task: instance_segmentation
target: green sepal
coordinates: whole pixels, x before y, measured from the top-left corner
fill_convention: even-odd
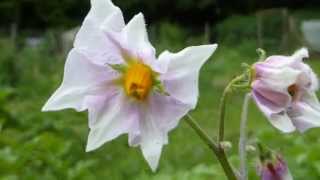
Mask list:
[[[274,156],[273,155],[273,151],[266,146],[259,142],[257,142],[258,151],[260,160],[261,162],[270,161],[270,160],[272,161]]]
[[[127,69],[128,69],[127,65],[121,64],[108,64],[110,67],[116,71],[120,72],[121,73],[126,73]]]
[[[259,57],[259,61],[264,61],[266,58],[266,51],[264,49],[260,48],[259,47],[256,51]]]
[[[161,94],[168,96],[169,96],[169,95],[168,91],[167,93],[161,81],[157,79],[154,79],[154,90],[160,93]]]

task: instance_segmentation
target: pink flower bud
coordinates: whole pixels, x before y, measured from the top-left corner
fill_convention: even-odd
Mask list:
[[[291,180],[293,179],[291,174],[286,163],[282,158],[282,157],[278,155],[273,160],[269,160],[269,159],[262,162],[259,169],[260,173],[260,176],[261,180]]]

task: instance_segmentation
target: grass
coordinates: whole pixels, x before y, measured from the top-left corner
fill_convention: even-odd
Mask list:
[[[38,179],[50,180],[55,179],[101,179],[120,180],[124,179],[137,180],[194,180],[225,179],[224,175],[214,156],[187,124],[182,120],[178,127],[170,133],[170,144],[164,147],[158,172],[152,173],[143,158],[138,148],[129,148],[127,142],[127,136],[122,136],[91,153],[84,153],[88,132],[86,112],[79,113],[69,110],[47,113],[39,112],[42,106],[51,94],[60,84],[62,77],[64,61],[64,57],[52,53],[46,46],[35,49],[25,48],[16,53],[8,46],[6,41],[2,41],[0,47],[1,54],[0,61],[2,68],[0,82],[10,87],[10,93],[2,87],[0,91],[0,123],[2,127],[0,134],[0,179],[8,180],[23,179],[29,180]],[[216,137],[218,124],[217,119],[218,115],[219,99],[228,80],[242,72],[241,63],[253,64],[257,58],[255,41],[249,40],[238,44],[222,43],[217,51],[203,68],[200,77],[200,97],[197,109],[191,112],[192,116],[207,130],[212,137]],[[320,129],[313,129],[304,134],[295,133],[291,134],[283,134],[273,128],[263,115],[257,109],[254,103],[250,103],[250,109],[248,130],[251,143],[258,139],[276,150],[280,151],[288,162],[295,179],[302,179],[306,177],[310,180],[316,180],[320,178],[320,140],[318,136]],[[239,126],[240,112],[244,93],[236,93],[228,104],[226,122],[226,139],[232,142],[233,147],[228,153],[231,161],[238,165],[237,144],[239,133]],[[172,49],[177,50],[187,45],[196,45],[201,43],[201,37],[188,38],[188,33],[178,33],[182,30],[177,27],[166,24],[164,29],[160,30],[159,38],[152,38],[158,49]],[[257,157],[255,153],[249,154],[250,179],[258,179],[255,172],[257,163]],[[315,71],[320,75],[320,64],[319,57],[313,57],[310,62]],[[11,86],[10,72],[5,71],[12,60],[15,74],[14,82]],[[165,35],[176,38],[174,42],[165,38]],[[1,94],[6,97],[1,99]]]

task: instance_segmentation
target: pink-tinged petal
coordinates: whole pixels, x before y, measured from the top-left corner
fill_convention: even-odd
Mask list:
[[[309,58],[309,53],[307,48],[302,48],[298,50],[291,56],[291,57],[297,61],[301,61],[300,62],[305,58]]]
[[[262,85],[258,81],[253,85],[253,89],[252,93],[253,97],[258,107],[265,115],[272,125],[277,128],[283,132],[288,133],[294,131],[295,129],[294,125],[293,125],[291,120],[286,113],[286,109],[291,99],[289,95],[281,93],[282,92],[273,91]]]
[[[147,118],[143,119],[142,118],[141,127],[141,139],[140,146],[144,157],[152,170],[152,171],[156,171],[157,167],[158,167],[159,161],[161,154],[163,145],[166,144],[166,135],[162,132],[160,130],[157,126],[157,125],[152,119]]]
[[[182,103],[174,98],[173,97],[164,95],[154,92],[150,97],[148,110],[151,118],[157,123],[159,128],[166,133],[177,127],[178,124],[181,119],[191,110],[190,106]]]
[[[158,60],[154,61],[154,63],[152,65],[153,69],[155,69],[158,73],[163,74],[165,74],[167,72],[171,59],[170,57],[169,59],[169,57],[171,53],[168,51],[164,51],[158,58]]]
[[[140,114],[138,110],[138,107],[128,100],[127,96],[123,92],[119,91],[113,95],[108,96],[104,97],[92,97],[89,109],[90,127],[90,131],[87,144],[86,151],[91,151],[97,149],[105,143],[112,140],[121,135],[127,133],[131,132],[131,128],[135,127],[136,123],[139,123]]]
[[[114,44],[113,44],[101,30],[94,29],[94,25],[92,24],[93,25],[88,25],[87,32],[82,32],[86,35],[91,36],[89,37],[85,37],[81,35],[81,38],[85,39],[80,41],[86,42],[87,47],[82,46],[79,48],[76,44],[75,47],[76,49],[83,54],[91,61],[95,63],[100,65],[113,64],[119,64],[123,63],[123,62],[122,58]],[[77,39],[81,39],[79,35],[74,42],[77,42]]]
[[[90,11],[83,23],[75,39],[74,46],[78,51],[81,51],[92,61],[99,64],[114,63],[120,63],[120,56],[116,55],[113,44],[108,39],[103,32],[103,30],[107,29],[110,31],[121,31],[124,27],[124,22],[121,10],[118,7],[114,6],[110,0],[92,0],[92,6]]]
[[[87,95],[94,94],[102,94],[108,89],[113,88],[109,84],[114,78],[119,77],[117,73],[105,67],[94,64],[85,57],[80,53],[75,50],[71,50],[68,57],[65,65],[64,78],[62,83],[58,89],[50,98],[44,106],[42,110],[45,111],[52,111],[64,109],[69,108],[73,108],[78,111],[82,111],[86,109],[85,100]]]
[[[320,104],[315,94],[316,93],[307,93],[303,96],[302,100],[296,103],[290,108],[288,113],[293,122],[296,127],[300,132],[304,132],[311,128],[318,127],[320,127]]]
[[[141,137],[140,122],[136,123],[134,123],[131,128],[128,134],[128,142],[129,146],[134,147],[138,147],[141,142]]]
[[[123,14],[121,10],[120,9],[116,9],[109,17],[108,16],[105,20],[101,25],[100,27],[102,31],[109,32],[121,32],[125,26],[125,23],[123,18]]]
[[[312,91],[315,91],[319,89],[319,80],[317,76],[313,71],[310,66],[304,63],[300,63],[298,67],[295,67],[298,69],[302,71],[303,72],[299,79],[298,85]]]
[[[259,81],[259,83],[262,83],[267,87],[272,90],[281,92],[285,93],[288,91],[288,87],[296,83],[301,75],[301,71],[299,71],[289,67],[275,68],[264,63],[258,63],[254,65],[256,75],[255,79],[256,77],[257,80],[253,82]]]
[[[282,112],[280,113],[271,115],[269,120],[272,125],[276,128],[283,132],[284,133],[290,133],[296,130],[296,128],[286,112]]]
[[[107,90],[103,95],[91,95],[87,97],[85,103],[88,108],[89,114],[89,119],[88,124],[90,129],[91,128],[97,127],[102,124],[105,118],[102,118],[103,114],[106,109],[109,110],[112,108],[118,108],[115,106],[110,105],[117,100],[121,101],[120,100],[121,96],[120,97],[121,89],[116,88],[112,88],[114,89]]]
[[[289,104],[291,100],[291,98],[289,94],[285,91],[281,92],[282,91],[277,91],[268,86],[263,82],[260,80],[256,80],[252,85],[253,94],[254,99],[263,112],[268,116],[273,113],[278,113],[286,109]]]
[[[284,67],[287,68],[291,68],[297,71],[301,71],[297,82],[299,86],[304,87],[305,87],[311,90],[315,90],[319,89],[319,81],[316,75],[312,70],[309,65],[305,64],[303,61],[304,58],[308,58],[309,56],[308,50],[306,48],[302,48],[294,53],[292,56],[272,56],[268,58],[265,62],[258,64],[262,64],[270,67],[275,68],[275,67],[280,69]]]
[[[189,47],[183,50],[178,53],[170,53],[166,51],[159,56],[159,62],[164,63],[165,65],[169,62],[166,73],[160,76],[163,82],[167,92],[173,97],[183,103],[188,105],[193,108],[196,106],[199,93],[198,85],[200,68],[207,61],[217,48],[216,44],[212,45],[208,45]]]
[[[169,96],[162,95],[157,93],[153,93],[150,97],[147,107],[145,107],[145,117],[141,123],[142,128],[141,131],[141,148],[144,156],[153,171],[155,171],[158,166],[160,156],[163,145],[168,144],[168,134],[172,129],[176,127],[181,119],[187,114],[190,109],[188,105],[183,104],[180,102]]]
[[[320,111],[320,107],[319,109],[320,104],[315,92],[313,91],[307,91],[302,98],[302,101],[305,102],[311,106],[315,109],[318,109],[316,110]]]
[[[75,39],[74,46],[77,49],[79,49],[83,51],[87,51],[91,52],[91,51],[95,52],[99,52],[100,51],[104,48],[107,48],[108,46],[107,38],[104,37],[98,25],[94,21],[90,19],[86,19],[83,23]]]
[[[95,23],[99,24],[103,23],[104,20],[108,17],[114,12],[118,10],[119,10],[119,8],[113,4],[111,0],[91,0],[91,8],[89,13],[86,18],[92,18],[95,22]],[[120,18],[119,20],[121,20]]]
[[[150,58],[155,59],[155,50],[154,48],[149,41],[147,32],[146,28],[146,24],[142,13],[139,13],[133,17],[123,30],[122,34],[127,48],[133,53],[136,53],[133,55],[140,56],[148,56],[146,57],[142,57],[144,61],[148,61]]]
[[[79,31],[75,40],[75,46],[76,48],[85,49],[90,49],[94,47],[100,48],[101,49],[102,47],[98,45],[104,45],[103,42],[103,35],[101,31],[100,26],[109,18],[119,11],[121,12],[121,11],[118,7],[114,6],[112,2],[109,0],[91,0],[91,8],[82,25]],[[124,21],[122,16],[117,16],[116,15],[117,19],[112,21]]]
[[[275,55],[277,56],[271,56],[267,58],[264,62],[265,63],[271,66],[279,68],[282,67],[293,67],[301,63],[304,58],[308,58],[309,56],[308,50],[305,48],[303,48],[297,51],[291,56],[281,56]]]
[[[291,132],[295,130],[295,128],[291,120],[285,112],[284,108],[281,108],[262,96],[257,92],[253,91],[252,94],[255,101],[258,107],[265,115],[271,124],[275,127],[283,132],[287,133]]]

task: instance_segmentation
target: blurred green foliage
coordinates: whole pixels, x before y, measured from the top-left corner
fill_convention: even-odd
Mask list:
[[[219,0],[175,0],[174,3],[170,0],[113,0],[115,4],[125,11],[126,20],[133,15],[141,11],[145,13],[147,18],[153,21],[165,20],[169,20],[179,23],[191,25],[197,24],[198,25],[213,21],[217,22],[231,15],[237,14],[252,13],[259,9],[267,8],[286,7],[293,9],[308,7],[315,7],[316,5],[320,5],[318,0],[309,0],[305,1],[299,0],[271,0],[267,1],[251,0],[231,0],[227,1]],[[0,19],[1,25],[6,25],[7,28],[12,23],[17,23],[20,28],[29,30],[34,29],[42,30],[48,27],[59,29],[60,28],[69,28],[80,23],[86,14],[90,6],[90,0],[54,0],[50,1],[36,0],[1,0],[0,5]]]
[[[6,88],[0,88],[0,133],[2,129],[4,124],[9,122],[5,122],[7,121],[13,121],[13,119],[12,115],[11,115],[9,110],[8,110],[6,105],[9,101],[9,97],[12,95],[13,91],[12,89]]]
[[[109,143],[92,153],[85,153],[85,148],[88,131],[86,113],[77,113],[71,110],[47,113],[40,112],[42,106],[61,82],[65,57],[54,52],[51,40],[48,36],[41,46],[34,48],[26,47],[18,49],[13,48],[8,40],[0,40],[0,125],[2,129],[0,133],[0,180],[16,180],[20,179],[29,180],[81,179],[140,180],[196,180],[225,179],[222,170],[210,151],[190,128],[182,121],[177,129],[170,134],[170,143],[164,149],[158,172],[152,173],[143,158],[139,149],[128,147],[126,135],[121,137]],[[257,45],[254,29],[255,17],[237,16],[226,20],[218,26],[219,42],[220,46],[212,58],[203,68],[200,79],[200,96],[198,108],[192,114],[199,123],[215,138],[217,130],[218,104],[222,91],[228,80],[242,71],[241,66],[242,61],[252,65],[258,57],[255,51]],[[251,102],[249,122],[249,134],[250,142],[259,139],[264,143],[281,152],[287,160],[295,179],[319,180],[320,176],[320,146],[319,129],[314,129],[302,135],[297,133],[284,135],[272,127]],[[156,45],[159,54],[165,48],[176,52],[186,46],[203,44],[206,39],[202,36],[195,36],[193,30],[184,29],[181,25],[168,22],[161,22],[149,27],[151,40]],[[232,162],[238,165],[237,151],[238,127],[243,94],[239,93],[234,95],[232,103],[228,104],[226,124],[227,139],[233,143],[233,148],[228,153]],[[257,179],[256,172],[257,159],[255,152],[249,155],[250,180]],[[320,74],[320,66],[319,57],[313,56],[309,62],[317,73]],[[280,51],[267,43],[265,48],[269,55]],[[269,31],[278,27],[274,26]]]

